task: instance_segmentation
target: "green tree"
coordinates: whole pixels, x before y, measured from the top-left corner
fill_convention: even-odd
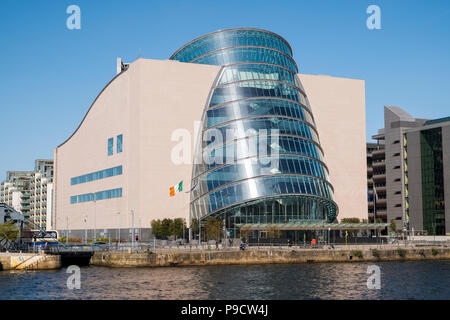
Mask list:
[[[173,236],[178,237],[183,237],[183,231],[184,231],[186,226],[185,221],[183,218],[177,218],[175,219],[174,219],[171,226],[171,230],[170,234]]]
[[[161,237],[162,235],[162,224],[160,219],[156,220],[152,220],[151,222],[152,234],[156,237]]]
[[[13,222],[12,221],[6,223],[0,224],[0,242],[7,240],[15,242],[18,239],[19,235],[19,229],[17,225]]]
[[[165,218],[167,219],[163,219],[161,223],[161,236],[166,238],[170,236],[173,229],[173,220],[171,219]]]
[[[392,232],[396,232],[396,224],[394,219],[393,218],[390,222],[390,226],[389,227]]]
[[[193,235],[194,235],[198,233],[199,227],[198,219],[194,218],[191,220],[190,227]]]
[[[215,218],[210,218],[205,221],[205,226],[206,236],[208,240],[216,239],[216,240],[220,239],[221,234],[222,232],[223,224],[222,220]]]

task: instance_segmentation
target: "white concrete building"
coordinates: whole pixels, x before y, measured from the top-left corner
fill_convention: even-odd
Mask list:
[[[286,97],[280,98],[271,97],[270,104],[279,101],[288,108],[307,112],[309,120],[295,120],[316,134],[314,143],[318,146],[319,136],[324,156],[318,163],[328,166],[328,173],[316,181],[334,186],[334,195],[329,195],[329,201],[322,196],[316,206],[328,211],[328,219],[336,216],[339,207],[337,218],[352,217],[367,219],[365,117],[364,80],[298,74],[290,56],[274,48],[265,55],[278,54],[287,66],[263,62],[248,62],[249,67],[259,70],[233,73],[232,66],[242,67],[243,61],[235,65],[212,65],[207,62],[184,63],[180,56],[191,45],[221,34],[217,32],[195,40],[182,48],[168,60],[139,59],[129,64],[118,63],[118,73],[99,94],[74,133],[55,149],[54,208],[53,224],[58,231],[69,229],[72,233],[68,236],[82,238],[87,229],[91,238],[94,230],[97,237],[115,237],[118,228],[129,229],[121,235],[130,235],[130,228],[149,231],[151,220],[182,217],[188,221],[194,217],[206,218],[220,212],[209,205],[210,214],[204,212],[206,204],[194,196],[199,186],[206,187],[194,175],[193,159],[197,151],[196,145],[199,134],[205,131],[206,112],[219,90],[229,90],[225,82],[235,81],[241,85],[238,90],[263,90],[285,94],[286,90],[297,90],[301,96],[301,102]],[[285,40],[270,32],[253,29],[244,29],[230,35],[238,37],[256,32],[256,37],[271,37],[271,46],[281,46],[288,51]],[[316,211],[315,197],[310,194],[301,195],[300,189],[291,195],[296,199],[307,199]],[[251,97],[235,101],[253,100],[264,107],[269,98]],[[183,181],[183,190],[170,197],[170,188]],[[260,191],[262,184],[258,179],[250,177],[248,183]],[[272,115],[281,119],[271,123],[295,119],[287,115]],[[222,209],[242,207],[243,202],[225,206],[225,201]],[[301,211],[293,212],[288,199],[289,213],[293,220]],[[288,212],[280,197],[278,212]],[[285,84],[282,76],[292,80],[292,84]],[[311,188],[322,188],[319,184],[311,182]],[[252,205],[261,198],[251,198]],[[232,171],[223,177],[231,179]],[[253,169],[247,166],[247,174]],[[235,184],[228,182],[226,186]]]

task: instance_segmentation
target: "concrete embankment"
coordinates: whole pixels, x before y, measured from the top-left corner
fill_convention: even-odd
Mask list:
[[[345,249],[341,250],[309,249],[265,249],[240,251],[236,250],[198,251],[163,252],[151,253],[96,252],[91,259],[91,265],[114,267],[152,267],[175,266],[195,266],[218,265],[247,264],[272,264],[295,263],[330,262],[397,261],[420,260],[435,260],[450,259],[450,248],[442,247],[438,248],[413,248],[379,249],[365,249],[359,250]]]
[[[3,270],[45,270],[56,269],[61,268],[61,260],[60,256],[56,255],[37,254],[29,253],[0,253],[0,271]]]

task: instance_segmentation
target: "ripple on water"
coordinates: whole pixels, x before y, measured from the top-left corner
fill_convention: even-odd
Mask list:
[[[251,265],[159,268],[121,268],[81,267],[81,290],[67,290],[66,281],[69,276],[64,269],[52,271],[12,272],[4,271],[0,273],[0,299],[257,299],[425,299],[450,299],[450,261],[419,261],[417,262],[381,262],[376,264],[381,268],[381,290],[369,290],[366,285],[368,277],[367,268],[371,263],[331,263],[272,265]]]

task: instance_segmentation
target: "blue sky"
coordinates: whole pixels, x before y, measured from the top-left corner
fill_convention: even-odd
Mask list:
[[[270,30],[283,36],[291,44],[300,72],[364,79],[366,83],[367,138],[375,134],[377,129],[383,127],[383,105],[400,105],[415,117],[436,118],[450,115],[450,1],[396,1],[364,0],[330,1],[266,1],[262,0],[188,1],[89,0],[85,1],[48,0],[42,1],[1,0],[0,5],[1,68],[0,77],[0,109],[1,133],[0,180],[4,179],[6,170],[32,170],[36,158],[52,158],[54,148],[68,138],[76,128],[96,96],[115,74],[116,57],[121,57],[126,61],[134,61],[142,50],[144,58],[166,59],[183,44],[203,34],[222,29],[236,27],[256,27]],[[68,30],[66,26],[66,9],[71,3],[81,7],[81,30]],[[368,30],[366,26],[366,8],[373,3],[381,8],[381,30]]]

